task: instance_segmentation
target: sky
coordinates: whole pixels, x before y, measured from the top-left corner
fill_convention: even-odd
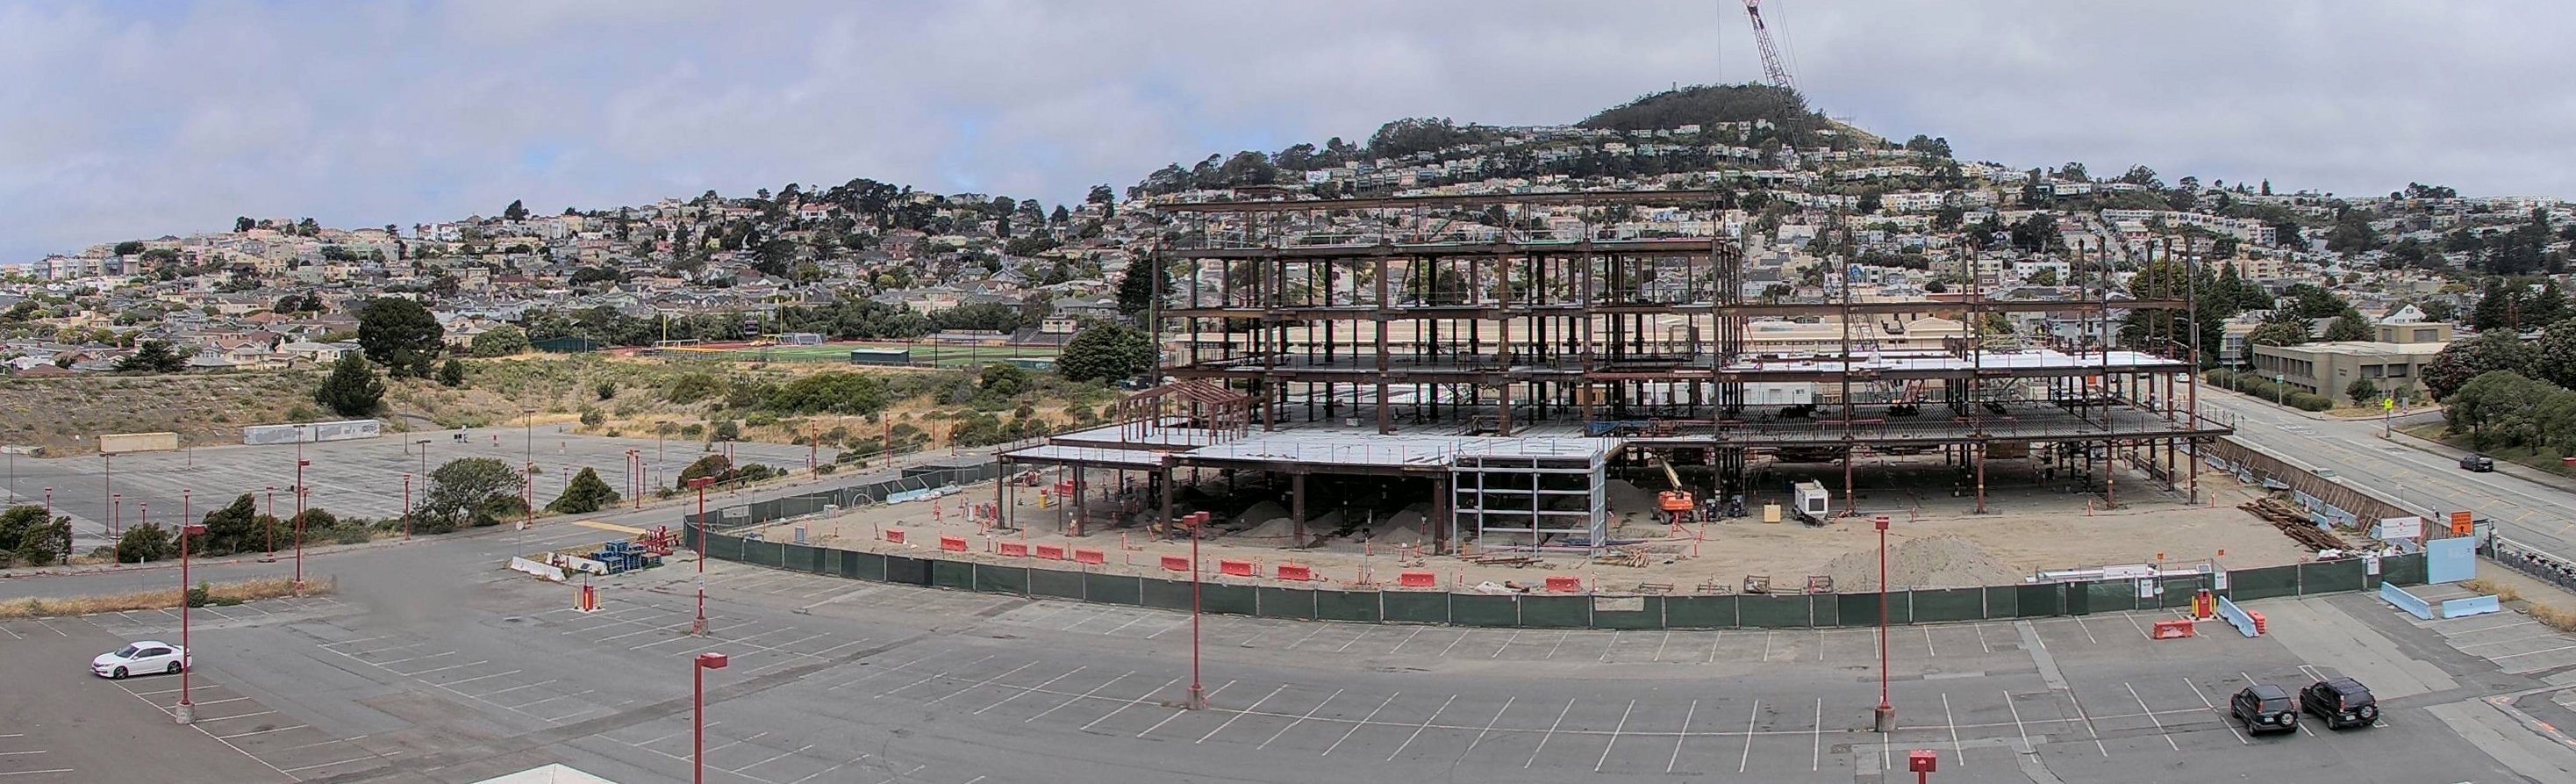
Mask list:
[[[543,213],[865,178],[929,189],[1076,202],[1093,183],[1127,187],[1162,164],[1340,137],[1359,142],[1384,121],[1418,115],[1500,125],[1564,123],[1673,84],[1745,82],[1763,76],[1741,4],[1733,0],[1576,2],[1557,0],[1190,0],[765,0],[753,4],[672,0],[0,1],[0,264],[105,242],[229,229],[233,217],[313,217],[332,227],[399,225],[495,214],[514,198]],[[2472,195],[2575,195],[2576,92],[2556,86],[2576,71],[2576,2],[2317,0],[2159,2],[1770,0],[1763,10],[1813,105],[1885,136],[1945,136],[1959,157],[2027,168],[2081,162],[2097,177],[2145,164],[2162,174],[2366,195],[2425,181]]]

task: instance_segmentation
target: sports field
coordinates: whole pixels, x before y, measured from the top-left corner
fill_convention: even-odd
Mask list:
[[[852,350],[862,348],[891,349],[910,349],[912,365],[947,367],[972,366],[1014,359],[1055,359],[1060,352],[1058,348],[1050,346],[968,346],[922,343],[863,343],[852,342],[805,346],[778,346],[710,352],[713,356],[736,361],[821,362],[847,363]]]

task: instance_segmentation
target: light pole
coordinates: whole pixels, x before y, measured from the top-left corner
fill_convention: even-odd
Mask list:
[[[725,668],[729,663],[728,655],[722,653],[706,652],[696,655],[693,666],[693,782],[699,784],[703,783],[704,723],[703,677],[706,670]]]
[[[111,518],[109,528],[109,539],[115,539],[118,535],[118,527],[113,509],[115,496],[113,489],[113,453],[101,452],[104,464],[104,485],[103,492],[107,493],[111,501]]]
[[[404,508],[402,517],[405,541],[409,541],[411,537],[412,491],[412,475],[407,473],[404,476]]]
[[[299,441],[299,457],[297,463],[297,481],[292,490],[295,503],[294,534],[294,587],[300,593],[304,583],[301,576],[302,556],[302,538],[305,522],[306,497],[310,492],[304,481],[304,469],[310,461],[302,458],[302,447]]]
[[[111,539],[118,539],[121,534],[121,493],[111,493],[111,517],[109,529]]]
[[[639,449],[628,449],[627,453],[628,461],[628,488],[633,509],[640,510],[640,499],[642,494],[643,472],[642,468],[643,463]]]
[[[274,562],[274,530],[276,522],[274,515],[274,486],[265,486],[264,495],[266,511],[264,515],[263,531],[265,539],[265,545],[263,555],[259,560],[264,563]]]
[[[1881,733],[1892,732],[1894,725],[1894,709],[1889,699],[1887,594],[1889,589],[1886,576],[1886,537],[1890,521],[1887,515],[1873,516],[1873,524],[1878,533],[1879,542],[1878,563],[1879,643],[1881,677],[1881,699],[1875,711],[1876,730]]]
[[[193,649],[190,642],[189,601],[190,538],[205,533],[206,527],[201,523],[185,523],[178,527],[182,553],[181,608],[182,635],[180,672],[182,676],[182,686],[174,714],[178,724],[189,724],[193,722],[193,705],[190,699],[189,686],[190,673],[193,669]]]
[[[185,525],[191,520],[192,511],[191,498],[190,499],[191,490],[187,488],[183,488],[183,497],[182,524]]]
[[[714,482],[712,477],[701,477],[688,479],[688,484],[698,492],[698,510],[696,520],[698,560],[697,569],[697,581],[696,616],[691,631],[692,635],[702,636],[708,633],[708,625],[704,610],[705,595],[704,568],[707,557],[707,545],[708,527],[705,508],[705,488]]]
[[[66,524],[64,529],[65,541],[65,546],[61,560],[61,565],[69,565],[73,543],[70,527]],[[46,520],[49,524],[55,520],[51,505],[52,488],[47,486],[43,489],[46,514]]]
[[[1192,584],[1192,661],[1191,684],[1189,690],[1189,709],[1202,709],[1206,707],[1200,672],[1201,575],[1199,545],[1202,518],[1193,517],[1190,523]]]

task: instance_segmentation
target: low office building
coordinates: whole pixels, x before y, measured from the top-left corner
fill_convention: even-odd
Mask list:
[[[2347,392],[2356,380],[2368,380],[2379,392],[2414,399],[2426,398],[2421,381],[2424,369],[2447,344],[2438,342],[2412,343],[2365,341],[2337,341],[2288,346],[2251,345],[2252,370],[2296,388],[2325,396],[2338,401],[2355,402]]]

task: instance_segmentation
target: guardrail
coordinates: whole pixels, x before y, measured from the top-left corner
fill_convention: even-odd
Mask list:
[[[2514,542],[2502,536],[2491,534],[2479,544],[2478,552],[2492,561],[2569,590],[2576,590],[2576,562],[2544,552],[2537,548]]]
[[[1874,625],[1879,620],[1879,593],[1688,595],[1579,594],[1485,594],[1359,586],[1319,587],[1308,581],[1227,578],[1218,571],[1183,559],[1177,571],[1199,570],[1199,606],[1205,612],[1288,619],[1418,623],[1489,627],[1622,629],[1797,628]],[[711,558],[847,578],[1013,595],[1179,610],[1191,608],[1192,580],[1109,573],[1105,569],[1020,566],[961,559],[919,557],[756,540],[723,531],[819,511],[839,499],[882,498],[886,488],[908,482],[947,479],[961,484],[981,479],[924,476],[769,501],[708,514],[718,528],[703,532],[695,515],[683,516],[685,544]],[[2425,554],[2411,553],[2375,559],[2351,558],[2229,571],[2217,574],[1887,592],[1887,618],[1892,623],[2000,620],[2143,609],[2188,608],[2195,592],[2205,589],[2234,600],[2375,590],[2382,584],[2419,585],[2425,582]]]

